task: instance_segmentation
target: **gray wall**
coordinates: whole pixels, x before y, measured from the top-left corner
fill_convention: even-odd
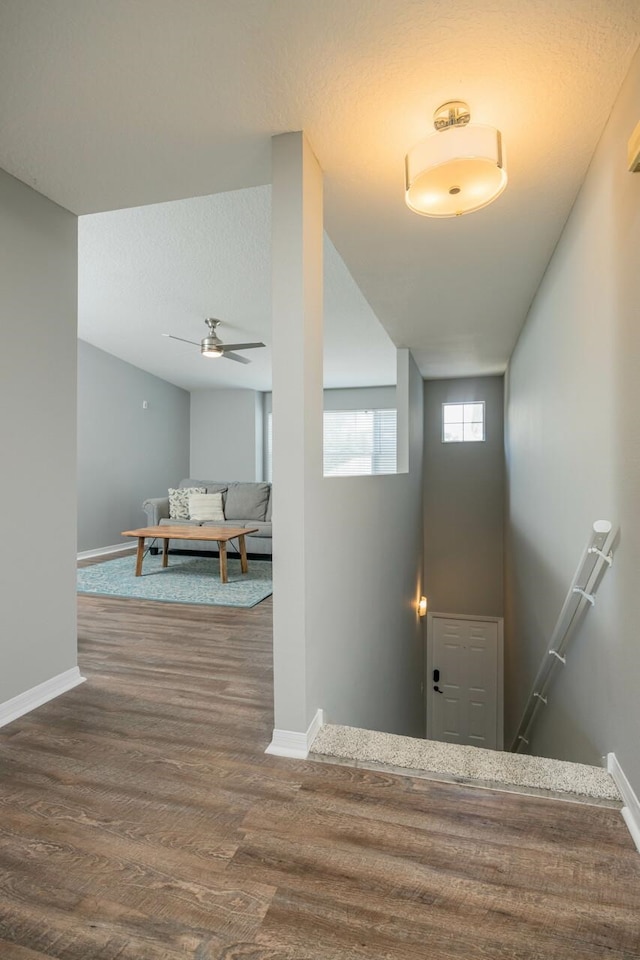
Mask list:
[[[263,401],[261,392],[245,389],[213,389],[191,391],[191,404],[190,476],[195,478],[250,481],[262,480],[263,466]]]
[[[396,407],[396,386],[382,386],[323,389],[323,409],[328,410],[377,409],[392,409]],[[272,393],[267,391],[264,395],[264,409],[266,415],[272,411]]]
[[[2,335],[0,354],[0,443],[3,465],[0,475],[5,549],[0,554],[0,704],[38,684],[76,666],[76,600],[75,596],[76,512],[76,430],[75,425],[77,294],[77,218],[0,170],[0,328]]]
[[[640,646],[638,639],[640,620],[640,367],[640,269],[640,175],[626,172],[626,143],[640,115],[640,56],[636,56],[512,357],[507,384],[507,444],[509,519],[506,592],[507,630],[507,734],[514,732],[536,669],[594,520],[607,519],[620,522],[621,537],[613,568],[606,573],[594,609],[588,613],[533,736],[534,753],[597,763],[606,752],[614,751],[636,790],[640,794],[640,696]]]
[[[421,591],[422,532],[422,379],[407,349],[397,351],[398,463],[405,472],[390,476],[324,478],[322,474],[323,409],[322,252],[322,174],[309,144],[300,132],[273,138],[272,169],[272,287],[274,528],[274,663],[275,729],[303,733],[320,707],[326,711],[328,720],[417,736],[424,732],[422,630],[415,603]]]
[[[426,381],[424,387],[425,404],[424,417],[424,543],[425,591],[431,611],[472,615],[503,616],[504,470],[503,417],[503,377]],[[472,443],[442,443],[442,403],[485,401],[486,441]]]
[[[380,409],[394,409],[396,405],[396,386],[375,386],[373,387],[361,387],[337,389],[324,389],[323,394],[323,405],[325,410]]]
[[[421,737],[425,732],[422,684],[424,673],[422,631],[415,604],[422,591],[422,511],[423,381],[413,360],[407,350],[399,352],[397,399],[398,417],[398,461],[408,472],[385,476],[318,478],[315,502],[308,521],[312,527],[311,578],[316,587],[310,598],[307,653],[307,695],[309,704],[324,708],[330,722]]]
[[[146,519],[141,506],[144,498],[166,496],[168,487],[174,486],[189,473],[189,393],[170,384],[83,341],[78,341],[78,552],[121,543],[123,530],[146,525]],[[149,408],[142,409],[146,399]]]

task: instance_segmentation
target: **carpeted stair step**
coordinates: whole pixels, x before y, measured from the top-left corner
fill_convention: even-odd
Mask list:
[[[621,806],[621,798],[613,779],[605,769],[589,765],[413,738],[337,725],[325,725],[320,729],[311,747],[310,759],[343,763],[374,769],[383,768],[395,772],[499,788],[546,794],[551,796]]]

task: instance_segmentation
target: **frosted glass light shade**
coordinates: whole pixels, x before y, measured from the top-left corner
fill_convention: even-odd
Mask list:
[[[478,210],[495,200],[505,189],[507,182],[500,132],[493,127],[470,123],[464,126],[453,126],[435,133],[414,147],[406,156],[406,203],[417,214],[434,217],[453,217]]]
[[[216,358],[221,357],[223,353],[222,349],[218,346],[214,344],[209,344],[206,342],[208,338],[204,339],[201,344],[201,355],[208,358]]]

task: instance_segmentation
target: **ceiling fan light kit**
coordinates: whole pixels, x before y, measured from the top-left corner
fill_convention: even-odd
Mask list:
[[[206,337],[201,341],[201,345],[200,347],[202,356],[209,358],[218,358],[222,356],[223,352],[219,345],[210,337]]]
[[[443,218],[459,216],[479,210],[494,201],[505,189],[507,181],[504,153],[500,131],[492,127],[480,124],[472,124],[468,105],[462,101],[448,101],[434,112],[434,125],[436,132],[410,150],[405,159],[406,203],[411,210],[423,216]]]
[[[217,328],[221,321],[214,318],[206,318],[205,323],[209,329],[209,335],[203,338],[199,343],[169,334],[163,334],[164,337],[199,346],[202,357],[215,358],[223,357],[244,364],[251,363],[248,359],[237,354],[233,351],[265,347],[264,343],[260,342],[229,344],[223,343],[217,334]]]

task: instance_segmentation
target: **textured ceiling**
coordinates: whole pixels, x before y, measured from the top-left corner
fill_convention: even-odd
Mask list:
[[[271,258],[271,187],[265,186],[215,195],[81,217],[79,221],[79,337],[184,389],[230,386],[264,390],[271,389]],[[390,384],[396,381],[396,350],[325,234],[324,255],[324,381],[327,388]],[[197,347],[163,338],[163,331],[198,342],[207,332],[202,318],[213,315],[223,321],[218,332],[224,342],[264,341],[268,347],[243,354],[252,362],[246,366],[227,360],[203,360]]]
[[[76,213],[94,212],[268,184],[271,135],[304,128],[326,174],[325,205],[327,231],[364,295],[397,345],[412,348],[425,376],[491,372],[503,369],[640,38],[640,4],[635,0],[425,0],[161,0],[1,0],[0,13],[0,166]],[[411,214],[403,203],[403,158],[408,148],[429,132],[432,109],[451,97],[469,101],[473,119],[500,127],[506,144],[509,184],[501,199],[483,211],[452,221],[434,221]],[[639,118],[629,117],[630,133]]]

